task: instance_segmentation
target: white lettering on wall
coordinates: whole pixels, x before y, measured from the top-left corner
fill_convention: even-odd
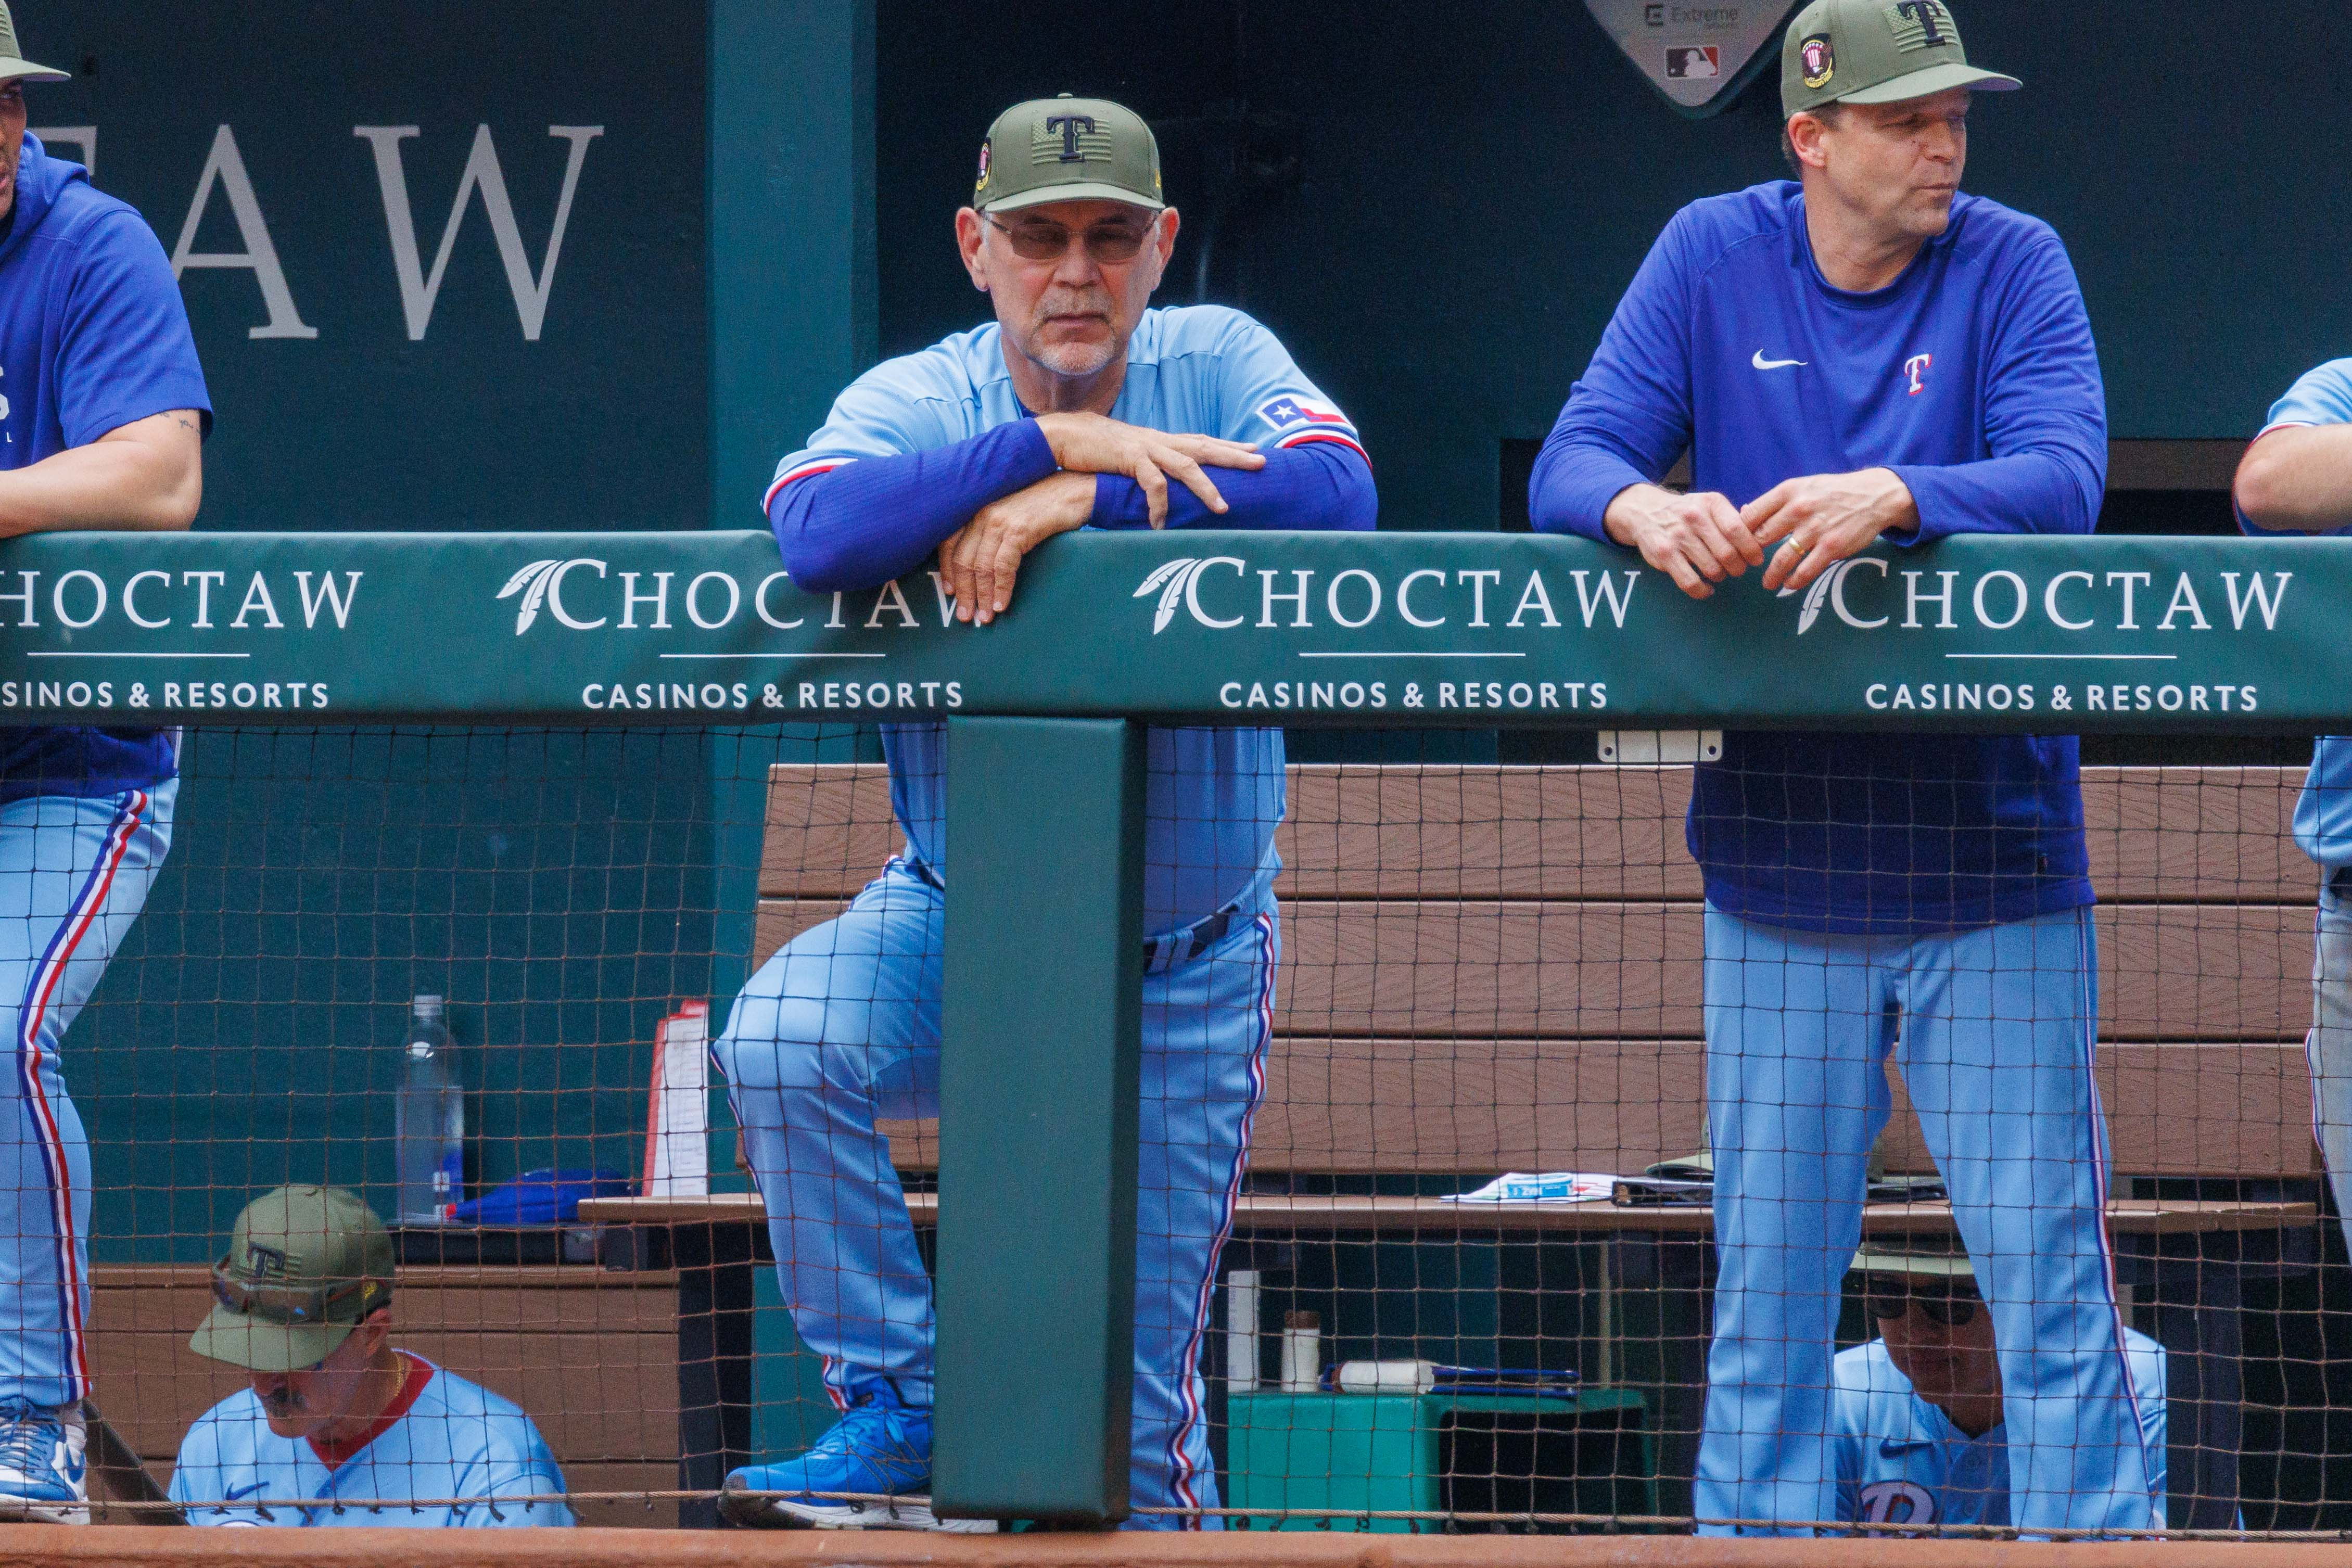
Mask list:
[[[53,149],[58,144],[71,144],[80,154],[80,161],[92,182],[97,179],[96,156],[98,139],[97,126],[74,126],[30,127],[27,131],[41,141],[45,149]]]
[[[301,321],[249,176],[230,126],[219,125],[172,257],[175,280],[188,268],[246,268],[253,272],[269,318],[266,324],[248,329],[249,339],[316,340],[319,331]],[[197,252],[192,249],[216,182],[226,191],[245,249],[239,252]]]
[[[417,126],[357,126],[353,134],[372,143],[410,340],[423,340],[471,195],[478,187],[526,340],[538,341],[588,142],[604,132],[602,126],[550,126],[548,134],[570,142],[567,166],[543,261],[534,280],[488,126],[478,127],[430,274],[423,269],[399,143],[422,133]]]

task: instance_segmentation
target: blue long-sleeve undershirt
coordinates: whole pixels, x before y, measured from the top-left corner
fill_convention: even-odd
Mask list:
[[[1538,457],[1529,491],[1534,528],[1606,539],[1603,515],[1619,492],[1661,476],[1687,445],[1695,450],[1696,485],[1743,506],[1784,478],[1886,465],[1906,484],[1917,506],[1917,529],[1886,536],[1900,547],[1958,533],[2089,533],[2104,491],[2106,432],[2097,357],[2077,286],[2063,247],[2045,226],[1970,196],[1958,199],[1952,229],[1880,296],[1845,295],[1823,282],[1804,246],[1801,200],[1783,184],[1703,202],[1677,215],[1643,264]]]
[[[945,447],[854,461],[786,484],[771,498],[768,516],[794,584],[818,592],[868,588],[914,570],[982,508],[1058,472],[1050,444],[1034,421],[1023,418]],[[1370,530],[1377,518],[1377,493],[1368,464],[1354,449],[1333,441],[1266,450],[1264,469],[1208,469],[1229,510],[1219,515],[1171,478],[1167,526],[1314,530]],[[1093,527],[1144,528],[1149,517],[1141,486],[1124,476],[1097,476]]]

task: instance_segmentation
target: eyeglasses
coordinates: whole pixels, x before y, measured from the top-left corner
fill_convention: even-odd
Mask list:
[[[1098,264],[1120,264],[1137,257],[1150,235],[1151,226],[1113,223],[1092,225],[1080,235],[1087,256]],[[1061,225],[1042,222],[1013,226],[991,217],[986,221],[1006,235],[1015,254],[1024,259],[1035,261],[1058,260],[1068,252],[1073,231]]]
[[[1972,1322],[1982,1302],[1974,1294],[1925,1293],[1907,1290],[1900,1281],[1872,1281],[1867,1288],[1866,1304],[1872,1317],[1887,1321],[1906,1316],[1915,1305],[1931,1322],[1946,1327],[1961,1327]]]
[[[389,1290],[381,1281],[355,1280],[331,1286],[278,1285],[247,1282],[229,1271],[225,1260],[212,1270],[212,1289],[216,1302],[232,1312],[285,1326],[330,1322],[336,1308],[355,1299],[362,1299],[362,1316],[383,1304],[382,1301],[365,1301],[373,1291],[388,1297]]]

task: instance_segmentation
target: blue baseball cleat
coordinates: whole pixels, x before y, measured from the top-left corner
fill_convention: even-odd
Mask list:
[[[735,1524],[764,1528],[887,1529],[966,1533],[995,1532],[995,1521],[940,1521],[929,1508],[931,1420],[929,1410],[908,1408],[880,1396],[871,1396],[846,1413],[802,1456],[781,1465],[747,1467],[728,1475],[719,1504],[722,1514]],[[822,1494],[885,1494],[865,1501]]]
[[[78,1406],[51,1410],[13,1398],[0,1400],[0,1520],[82,1525],[89,1522],[85,1463],[85,1427]]]

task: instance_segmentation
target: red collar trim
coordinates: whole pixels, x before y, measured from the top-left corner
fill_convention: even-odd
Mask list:
[[[355,1438],[337,1444],[323,1443],[314,1437],[308,1440],[315,1454],[331,1470],[341,1467],[403,1418],[417,1401],[437,1370],[429,1364],[404,1350],[396,1353],[411,1364],[399,1392],[371,1426]]]

